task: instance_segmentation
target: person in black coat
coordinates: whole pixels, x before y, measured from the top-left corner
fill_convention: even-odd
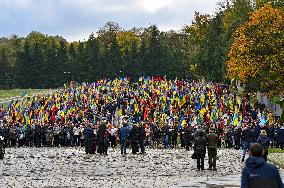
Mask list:
[[[196,154],[197,164],[197,169],[199,170],[201,170],[199,169],[204,170],[204,160],[206,152],[206,138],[205,138],[203,133],[202,132],[198,132],[195,138],[194,150],[195,156]]]
[[[133,124],[133,128],[130,131],[129,137],[131,145],[132,150],[132,154],[136,154],[138,151],[138,141],[139,131],[136,124]]]
[[[107,131],[106,122],[105,118],[102,119],[102,123],[99,127],[97,137],[98,135],[98,153],[102,154],[106,154],[107,156],[108,142],[108,136]]]

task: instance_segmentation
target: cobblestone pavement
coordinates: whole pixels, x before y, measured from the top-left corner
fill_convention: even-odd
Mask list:
[[[195,160],[191,159],[192,150],[188,152],[184,150],[178,149],[167,150],[163,149],[148,149],[146,155],[135,155],[129,154],[125,157],[121,156],[119,150],[110,149],[108,156],[102,156],[98,154],[92,155],[85,155],[83,148],[9,148],[6,151],[6,158],[0,162],[0,188],[13,187],[82,187],[205,187],[208,180],[229,175],[235,175],[239,177],[243,165],[240,160],[242,152],[234,150],[218,150],[219,159],[217,162],[217,172],[209,171],[197,171]],[[205,160],[205,168],[208,168],[207,157]]]

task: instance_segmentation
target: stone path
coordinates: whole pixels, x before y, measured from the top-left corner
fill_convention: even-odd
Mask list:
[[[221,177],[231,176],[232,179],[239,181],[236,176],[240,177],[240,173],[243,165],[240,161],[241,156],[240,151],[232,150],[223,150],[217,151],[220,159],[217,163],[218,172],[206,171],[196,171],[196,162],[190,158],[192,151],[187,152],[179,149],[172,150],[156,149],[148,149],[146,155],[134,155],[130,154],[125,157],[121,156],[119,150],[109,149],[109,156],[91,155],[85,155],[83,148],[16,148],[8,148],[6,151],[6,158],[0,162],[0,188],[13,187],[19,188],[24,187],[206,187],[206,182],[213,181]],[[205,164],[205,168],[209,168],[208,167],[206,158]]]

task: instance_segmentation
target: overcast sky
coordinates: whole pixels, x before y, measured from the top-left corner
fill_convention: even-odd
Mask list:
[[[204,13],[211,14],[216,10],[216,4],[221,0],[0,0],[0,37],[16,34],[20,36],[25,36],[32,31],[39,31],[49,35],[60,35],[70,41],[87,39],[91,32],[95,32],[108,21],[113,21],[118,23],[122,28],[127,29],[135,27],[147,27],[152,24],[156,24],[160,30],[166,31],[171,29],[175,30],[179,30],[186,24],[190,24],[193,18],[194,12],[197,11]]]

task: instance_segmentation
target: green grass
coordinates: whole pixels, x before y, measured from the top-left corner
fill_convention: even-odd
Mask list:
[[[284,153],[284,149],[281,150],[280,148],[269,148],[269,153]]]
[[[14,89],[10,90],[0,90],[0,99],[4,99],[18,96],[21,96],[24,91],[26,91],[28,95],[32,95],[43,91],[44,92],[49,90],[47,89]]]

